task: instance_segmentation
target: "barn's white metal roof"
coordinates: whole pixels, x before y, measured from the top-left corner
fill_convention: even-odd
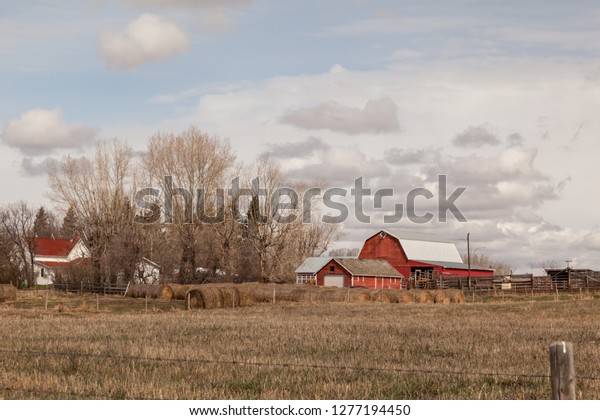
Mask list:
[[[395,237],[399,240],[403,250],[409,260],[422,261],[434,261],[450,263],[464,263],[454,243],[445,241],[435,240],[427,238],[418,238],[413,235],[407,236],[407,235],[392,233],[388,231],[382,231]]]

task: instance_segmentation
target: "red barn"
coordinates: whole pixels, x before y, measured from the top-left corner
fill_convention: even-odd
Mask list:
[[[411,238],[392,234],[386,230],[382,230],[366,240],[359,254],[358,259],[381,259],[386,261],[405,277],[410,279],[414,283],[425,282],[434,278],[444,278],[469,275],[468,265],[464,263],[454,243],[445,241]],[[494,270],[480,267],[471,266],[471,276],[490,276],[494,274]]]
[[[353,287],[358,287],[394,289],[402,289],[402,284],[403,276],[386,261],[381,259],[334,258],[331,258],[316,274],[316,284],[322,286]]]

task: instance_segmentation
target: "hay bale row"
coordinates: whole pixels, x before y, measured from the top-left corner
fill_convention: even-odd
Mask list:
[[[16,287],[9,284],[0,284],[0,302],[11,301],[17,300],[16,299],[17,293],[17,291]]]
[[[353,289],[330,287],[314,287],[302,285],[246,284],[209,284],[196,286],[179,286],[186,291],[186,299],[190,299],[190,307],[207,309],[240,307],[249,306],[259,303],[273,303],[273,298],[275,294],[275,303],[361,302],[406,303],[433,304],[464,303],[464,293],[459,290],[439,290],[435,291],[419,290],[368,290],[360,288]],[[180,289],[172,286],[175,297],[180,295]]]
[[[314,297],[314,289],[306,286],[287,285],[275,284],[259,284],[253,283],[251,284],[247,284],[239,285],[239,290],[250,290],[254,293],[255,299],[257,303],[273,303],[273,296],[275,296],[275,302],[310,302]]]
[[[371,301],[370,292],[364,289],[346,289],[334,287],[317,287],[301,285],[269,285],[257,284],[255,285],[243,285],[244,289],[250,289],[254,291],[257,303],[273,303],[273,298],[275,295],[275,302],[309,303],[314,302],[366,302]]]

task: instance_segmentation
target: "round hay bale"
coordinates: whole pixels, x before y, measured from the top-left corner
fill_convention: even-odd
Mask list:
[[[193,286],[190,285],[172,284],[167,285],[173,290],[173,299],[180,300],[185,300],[186,298],[187,293]]]
[[[134,284],[130,284],[127,289],[125,295],[125,297],[133,297],[133,291],[136,285]]]
[[[239,305],[240,307],[244,307],[253,306],[256,302],[254,290],[250,288],[242,287],[238,287],[237,290],[238,290],[239,300]]]
[[[347,300],[348,292],[346,289],[341,289],[337,287],[322,287],[324,288],[319,288],[317,292],[314,300],[321,302],[341,302]]]
[[[136,284],[131,286],[132,290],[132,292],[131,297],[138,298],[145,298],[146,296],[151,297],[152,289],[154,287],[153,285],[145,284],[141,283],[143,284]]]
[[[450,300],[450,303],[454,303],[459,304],[465,303],[465,296],[463,291],[458,289],[450,289],[446,291],[448,295]]]
[[[155,285],[150,287],[150,297],[154,299],[169,300],[173,299],[173,291],[171,287],[167,285]]]
[[[372,292],[371,295],[372,301],[376,302],[391,303],[398,303],[398,300],[396,296],[393,292],[379,290],[379,291]]]
[[[370,302],[372,301],[370,292],[369,291],[362,289],[350,289],[349,297],[351,302]]]
[[[240,306],[240,298],[239,294],[238,289],[233,286],[217,286],[221,293],[223,300],[223,308],[236,308]]]
[[[371,302],[372,300],[370,293],[366,291],[364,291],[357,294],[357,301],[360,302]]]
[[[0,284],[0,302],[11,301],[17,300],[16,299],[17,295],[17,291],[16,287],[9,284]]]
[[[434,295],[434,303],[439,304],[449,304],[450,302],[450,297],[447,292],[446,290],[437,290]]]
[[[399,303],[413,303],[415,302],[415,298],[414,294],[411,293],[406,291],[401,291],[403,292],[399,292],[396,294]]]
[[[134,296],[134,292],[135,290],[137,285],[135,284],[130,284],[127,289],[126,294],[125,292],[125,297],[130,297],[132,298],[136,296]]]
[[[414,290],[413,293],[414,300],[416,303],[423,304],[429,304],[434,303],[434,297],[432,293],[428,291],[418,290]]]
[[[256,303],[273,303],[273,292],[275,289],[276,299],[278,301],[281,292],[285,287],[285,285],[282,289],[282,285],[269,284],[255,283],[247,283],[238,285],[237,286],[239,290],[250,290],[254,297]]]
[[[191,308],[210,309],[223,308],[223,297],[221,291],[218,287],[210,286],[203,287],[193,288],[189,290],[186,296],[186,300],[189,299],[189,304]]]
[[[291,302],[295,303],[300,302],[310,302],[312,298],[312,300],[318,300],[318,294],[317,289],[307,287],[309,286],[300,285],[292,288],[287,287],[281,288],[276,289],[276,295],[275,302]]]

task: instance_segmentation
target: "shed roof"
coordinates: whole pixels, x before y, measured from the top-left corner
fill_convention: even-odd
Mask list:
[[[314,274],[327,264],[332,258],[330,257],[307,257],[304,261],[295,271],[295,273],[307,273]]]
[[[386,277],[403,278],[405,277],[385,260],[371,259],[345,258],[332,258],[348,271],[352,275],[369,276]]]

